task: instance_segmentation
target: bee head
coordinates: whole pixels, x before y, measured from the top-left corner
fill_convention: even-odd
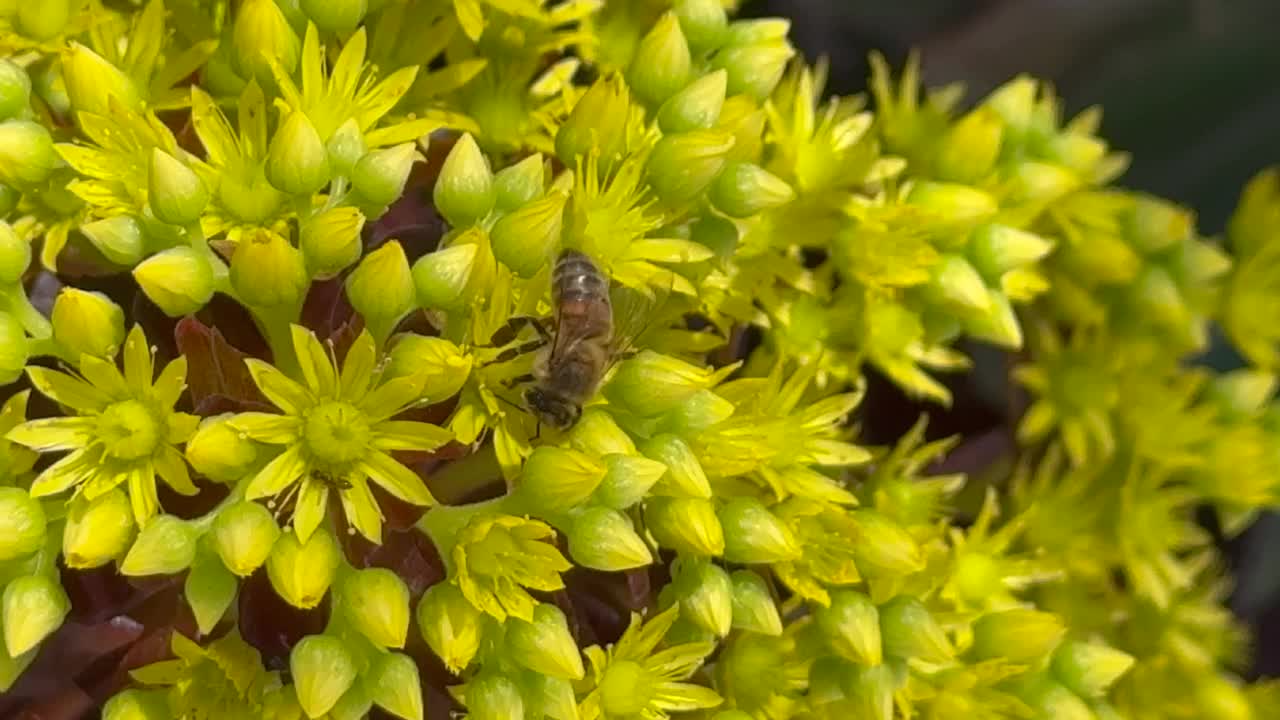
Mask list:
[[[541,422],[561,430],[567,429],[576,423],[581,414],[581,408],[575,403],[538,387],[531,387],[525,391],[524,396],[529,409],[536,415]]]

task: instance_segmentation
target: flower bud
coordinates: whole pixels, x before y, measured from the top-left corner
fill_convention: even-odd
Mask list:
[[[464,704],[468,710],[467,717],[473,720],[507,720],[524,717],[524,706],[522,697],[518,687],[513,681],[504,676],[494,673],[485,673],[478,676],[466,685]]]
[[[304,257],[300,251],[284,238],[270,231],[262,230],[245,234],[236,245],[230,268],[230,281],[241,301],[250,307],[291,307],[301,302],[310,284]]]
[[[102,720],[169,720],[172,716],[168,703],[168,690],[149,690],[127,689],[113,696],[104,706],[102,712]]]
[[[1214,378],[1207,389],[1207,394],[1220,409],[1222,413],[1232,418],[1243,419],[1263,411],[1273,396],[1277,387],[1277,377],[1274,373],[1253,369],[1241,369],[1225,373]]]
[[[239,577],[248,577],[267,560],[273,547],[281,533],[270,511],[258,503],[244,501],[229,506],[219,512],[212,525],[212,546],[227,568]]]
[[[732,628],[770,636],[779,636],[782,632],[782,622],[774,599],[764,579],[753,570],[737,570],[730,577],[732,584]]]
[[[581,680],[584,676],[584,668],[578,646],[570,631],[564,614],[555,606],[543,603],[535,607],[532,623],[511,617],[506,624],[506,638],[511,656],[520,664],[534,671],[552,677],[570,680]]]
[[[1022,332],[1016,313],[1007,297],[999,291],[990,290],[990,306],[986,313],[967,319],[964,324],[965,331],[973,338],[987,341],[998,346],[1014,349],[1022,346]]]
[[[691,48],[701,51],[718,48],[727,37],[728,21],[722,0],[678,0],[674,3],[673,10],[679,19],[681,28]]]
[[[548,512],[561,511],[580,505],[588,499],[605,476],[606,468],[588,456],[577,451],[544,445],[536,448],[526,461],[521,475],[520,486],[521,495],[534,507]]]
[[[363,18],[368,8],[368,0],[300,0],[300,8],[313,21],[320,30],[345,35],[353,31]]]
[[[791,561],[800,557],[801,549],[789,528],[758,500],[746,496],[730,499],[717,513],[725,536],[725,559],[731,562],[760,564]]]
[[[349,622],[374,644],[384,648],[404,648],[409,622],[409,589],[394,572],[384,568],[369,568],[354,572],[343,582],[341,599]]]
[[[760,103],[768,99],[779,82],[788,63],[795,54],[794,48],[783,37],[761,42],[742,45],[729,45],[721,48],[711,59],[712,67],[726,70],[728,74],[728,95],[746,94]]]
[[[570,445],[576,450],[598,457],[614,454],[635,455],[636,447],[628,434],[618,426],[609,412],[600,408],[587,408],[573,428],[570,434]]]
[[[16,208],[21,198],[21,193],[16,189],[6,184],[0,183],[0,218],[8,217]]]
[[[624,510],[640,502],[654,485],[667,471],[666,466],[659,462],[642,457],[618,454],[613,454],[604,458],[606,470],[604,478],[594,493],[594,498],[597,503],[618,510]]]
[[[373,703],[395,716],[407,720],[421,720],[424,716],[424,705],[421,680],[415,661],[406,655],[392,652],[381,654],[364,677],[364,684]]]
[[[495,257],[522,278],[531,278],[540,270],[550,264],[552,257],[560,242],[566,196],[562,193],[554,192],[529,203],[502,217],[495,223],[491,231],[492,248]]]
[[[112,115],[111,97],[126,109],[141,109],[142,98],[130,77],[91,49],[72,40],[62,57],[61,65],[63,78],[72,108],[78,112],[86,112],[105,117]]]
[[[364,682],[354,682],[347,692],[343,694],[330,710],[324,717],[336,720],[360,720],[369,716],[372,705]]]
[[[17,115],[28,107],[30,99],[31,87],[31,81],[25,70],[8,59],[2,59],[0,63],[0,120],[7,120]]]
[[[265,170],[260,167],[247,176],[231,173],[222,173],[217,186],[217,193],[220,203],[229,215],[246,224],[268,226],[288,198],[274,188],[266,179]]]
[[[125,337],[124,318],[122,309],[101,293],[84,291],[71,287],[64,287],[56,298],[52,312],[52,319],[54,339],[66,353],[68,358],[77,360],[82,353],[101,358],[114,358]]]
[[[960,184],[925,181],[914,184],[907,197],[908,202],[919,206],[937,217],[950,223],[963,224],[974,223],[993,216],[998,210],[998,203],[992,195],[979,189]]]
[[[646,417],[655,416],[671,410],[713,382],[716,372],[698,367],[678,359],[648,350],[644,350],[634,357],[620,363],[613,377],[605,389],[607,397]]]
[[[267,176],[272,185],[283,192],[294,195],[309,195],[319,191],[327,184],[331,176],[326,147],[306,114],[295,109],[278,129],[270,142],[265,168]]]
[[[0,385],[6,385],[16,380],[21,376],[29,356],[29,344],[21,323],[9,313],[0,311]]]
[[[34,552],[42,547],[45,539],[46,519],[43,509],[38,500],[32,498],[25,489],[13,487],[0,487],[0,562],[19,558]]]
[[[185,164],[157,147],[151,153],[148,188],[148,201],[155,216],[167,224],[186,225],[197,220],[209,202],[209,193],[202,180]]]
[[[435,309],[456,309],[466,304],[465,292],[479,248],[475,243],[460,243],[424,255],[412,266],[412,275],[417,294],[418,303],[424,308]]]
[[[469,377],[472,365],[472,357],[464,353],[453,343],[438,337],[431,337],[414,334],[403,334],[397,339],[390,352],[390,359],[386,372],[386,377],[404,377],[417,375],[424,379],[421,399],[428,403],[436,403],[455,396]]]
[[[1253,720],[1259,716],[1253,710],[1246,694],[1237,683],[1215,674],[1199,677],[1195,691],[1196,704],[1199,708],[1198,716],[1218,720]]]
[[[141,530],[120,566],[120,572],[127,576],[140,576],[178,573],[190,566],[195,557],[198,532],[195,527],[180,518],[170,515],[159,515],[152,518]]]
[[[975,268],[988,282],[995,283],[1008,271],[1033,264],[1048,255],[1054,247],[1053,242],[1036,234],[993,223],[984,225],[976,230],[968,247],[968,258]]]
[[[816,620],[832,647],[840,656],[865,666],[874,666],[882,663],[882,648],[879,612],[866,595],[851,589],[832,592],[830,606],[818,608],[815,613]]]
[[[149,257],[133,269],[133,276],[147,297],[164,312],[171,317],[179,317],[197,312],[209,302],[214,293],[214,276],[208,253],[186,246],[178,246]]]
[[[426,642],[452,673],[459,674],[464,670],[478,651],[484,626],[482,613],[469,602],[455,584],[448,582],[439,582],[428,588],[418,605],[416,612],[418,626]]]
[[[273,587],[279,595],[293,606],[304,609],[317,606],[328,590],[341,560],[340,552],[335,540],[328,532],[318,531],[311,534],[304,546],[298,542],[296,533],[282,533],[274,544],[267,560],[268,576]]]
[[[1134,665],[1134,658],[1128,654],[1100,643],[1071,641],[1063,644],[1053,656],[1052,671],[1057,680],[1073,692],[1085,698],[1101,697],[1122,676]]]
[[[58,160],[49,131],[37,123],[25,120],[9,120],[0,123],[0,182],[19,188],[43,182],[57,165]]]
[[[994,90],[983,103],[994,110],[1011,128],[1020,133],[1024,131],[1030,123],[1034,111],[1037,91],[1037,82],[1026,75],[1020,75]]]
[[[414,281],[407,258],[399,241],[392,240],[387,242],[364,258],[346,281],[346,294],[352,305],[364,318],[366,323],[374,327],[384,326],[388,333],[396,323],[414,308]]]
[[[1148,254],[1158,253],[1186,240],[1191,237],[1194,231],[1194,218],[1190,212],[1171,203],[1157,198],[1139,196],[1126,222],[1126,239],[1139,251]]]
[[[24,576],[11,580],[3,591],[3,623],[5,646],[10,657],[17,657],[36,647],[41,641],[60,626],[70,609],[69,599],[55,576],[42,574]]]
[[[688,83],[692,62],[690,50],[675,13],[669,12],[661,17],[641,40],[632,59],[628,76],[629,86],[640,99],[656,107]]]
[[[725,570],[707,560],[695,560],[680,563],[676,570],[672,587],[679,599],[682,616],[704,631],[721,638],[727,636],[732,626],[734,589],[730,576]]]
[[[274,0],[244,0],[236,14],[232,34],[233,66],[241,77],[254,78],[262,87],[274,87],[274,80],[271,70],[271,61],[275,61],[286,75],[292,75],[298,64],[301,51],[300,41],[281,10]]]
[[[532,710],[534,718],[544,716],[553,720],[579,720],[580,716],[578,705],[573,685],[570,681],[536,673],[527,673],[523,679],[524,690],[523,697],[529,699],[534,706]]]
[[[186,445],[186,459],[198,472],[210,479],[224,483],[233,483],[244,476],[257,457],[256,445],[241,433],[230,426],[231,415],[227,414],[204,419]]]
[[[1059,199],[1079,188],[1082,184],[1081,178],[1066,168],[1055,164],[1035,162],[1023,162],[1017,166],[1009,189],[1008,200],[1013,203],[1048,203]]]
[[[954,651],[945,633],[930,613],[918,599],[907,596],[898,596],[880,608],[880,619],[883,648],[886,655],[903,660],[917,658],[927,663],[944,663],[953,656]]]
[[[672,134],[698,130],[710,129],[716,125],[726,98],[727,74],[722,70],[717,70],[700,77],[689,84],[666,101],[659,110],[657,117],[660,126],[664,133]]]
[[[299,703],[308,717],[319,718],[332,709],[356,680],[357,668],[354,660],[341,639],[328,635],[312,635],[303,638],[293,648],[290,654],[290,671]]]
[[[1022,693],[1024,701],[1031,707],[1036,717],[1049,718],[1056,720],[1094,720],[1095,716],[1084,701],[1059,684],[1047,679],[1034,681]]]
[[[22,2],[17,4],[17,27],[23,36],[40,41],[49,41],[63,31],[73,16],[73,10],[80,8],[78,3],[73,6],[72,0],[41,0],[41,2]]]
[[[717,130],[698,130],[663,137],[655,146],[649,158],[647,170],[648,179],[655,193],[666,202],[675,203],[689,202],[698,197],[712,182],[724,167],[726,156],[734,144],[733,136]]]
[[[984,615],[973,625],[973,643],[970,650],[974,657],[981,660],[1004,658],[1015,663],[1035,663],[1049,656],[1062,640],[1066,630],[1061,620],[1054,614],[1035,610],[1018,608]]]
[[[861,720],[890,720],[893,716],[893,697],[898,685],[893,670],[887,663],[870,667],[857,666],[850,668],[845,680],[844,694],[850,700],[848,717],[855,717]]]
[[[1166,270],[1158,266],[1152,266],[1145,269],[1139,276],[1131,291],[1131,296],[1136,307],[1142,316],[1158,326],[1166,328],[1179,328],[1187,322],[1190,312],[1174,279]]]
[[[740,162],[729,165],[716,179],[710,191],[710,197],[717,209],[734,218],[745,218],[763,211],[790,203],[795,197],[795,193],[787,183],[755,164]]]
[[[360,159],[366,154],[367,150],[361,130],[355,118],[350,118],[336,129],[326,143],[326,150],[330,167],[335,175],[349,176]]]
[[[581,512],[574,520],[569,536],[569,552],[577,563],[591,569],[607,571],[620,571],[645,566],[651,563],[653,559],[648,547],[632,527],[630,520],[624,515],[608,508],[590,507]]]
[[[358,259],[362,249],[361,234],[365,221],[363,214],[356,208],[348,206],[338,206],[326,210],[311,218],[301,225],[299,232],[299,243],[311,274],[321,279],[334,277]]]
[[[988,107],[980,107],[961,118],[948,130],[939,148],[935,163],[936,173],[941,179],[963,183],[975,183],[988,175],[992,170],[999,155],[1003,131],[1003,122],[997,113]]]
[[[602,174],[608,172],[612,166],[626,151],[627,127],[631,112],[628,88],[617,74],[608,74],[597,80],[579,99],[568,117],[558,130],[555,141],[556,154],[567,167],[574,168],[579,157],[585,158],[594,150],[598,155]]]
[[[145,241],[140,225],[133,217],[121,215],[91,222],[81,226],[81,231],[89,241],[108,261],[121,266],[133,266],[143,257]]]
[[[697,498],[652,498],[646,502],[645,513],[646,527],[660,545],[683,554],[699,556],[721,556],[725,550],[725,536],[711,499]]]
[[[932,268],[930,282],[926,287],[926,293],[933,302],[954,313],[962,315],[987,312],[990,304],[990,294],[979,273],[963,257],[953,254],[944,254]]]
[[[1107,144],[1097,137],[1077,132],[1068,132],[1054,135],[1045,149],[1045,157],[1081,175],[1091,175],[1107,155]]]
[[[414,143],[404,143],[392,147],[368,152],[357,161],[351,172],[352,185],[364,199],[375,205],[388,205],[396,200],[402,195],[412,167],[418,156]]]
[[[494,178],[487,159],[481,151],[470,133],[464,133],[454,144],[444,162],[433,190],[434,205],[452,227],[461,227],[474,224],[485,218],[492,209],[495,201]]]
[[[731,416],[735,410],[734,404],[708,389],[703,389],[698,391],[664,415],[655,427],[656,431],[686,436],[692,436],[717,424]]]
[[[108,492],[91,500],[80,498],[72,499],[62,539],[62,549],[64,560],[67,566],[74,569],[89,569],[102,566],[120,557],[131,544],[136,526],[128,496],[118,488]]]
[[[502,212],[510,212],[542,196],[544,191],[545,167],[544,157],[539,153],[535,153],[515,164],[498,171],[494,177],[495,207]]]

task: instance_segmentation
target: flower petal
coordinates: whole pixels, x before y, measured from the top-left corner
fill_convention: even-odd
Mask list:
[[[143,527],[158,511],[159,505],[153,469],[150,465],[141,465],[128,475],[128,487],[130,500],[135,520],[139,527]]]
[[[377,358],[377,347],[371,334],[366,330],[361,332],[348,351],[343,363],[340,375],[340,397],[350,402],[359,402],[368,390],[369,384],[375,370]]]
[[[306,387],[289,378],[271,364],[251,358],[245,361],[251,375],[257,386],[267,398],[284,412],[292,414],[300,414],[315,404],[312,394]]]
[[[453,432],[431,424],[412,421],[386,421],[374,426],[372,446],[384,451],[407,450],[432,451],[444,445],[453,439]]]
[[[347,521],[365,538],[376,544],[380,544],[382,537],[382,513],[364,478],[357,475],[349,478],[350,487],[339,490],[339,494]]]
[[[40,497],[57,494],[81,482],[93,473],[101,456],[100,449],[85,449],[73,452],[47,468],[36,477],[29,490],[31,497]]]
[[[167,418],[168,432],[167,439],[169,443],[178,444],[185,442],[194,434],[201,420],[199,416],[186,413],[170,413]]]
[[[127,337],[124,345],[123,354],[124,375],[128,386],[131,392],[136,395],[144,394],[150,387],[154,371],[151,351],[140,325],[134,325]]]
[[[166,484],[180,494],[190,496],[198,494],[198,488],[192,483],[186,463],[182,455],[173,446],[165,445],[153,459],[154,470]]]
[[[31,421],[21,424],[8,432],[4,438],[41,452],[81,449],[94,440],[96,424],[93,418],[85,417],[59,417]]]
[[[113,400],[121,400],[129,398],[132,394],[121,373],[114,363],[91,355],[82,354],[79,363],[79,372],[90,384],[109,395]]]
[[[303,475],[307,469],[307,462],[303,456],[299,445],[293,445],[261,469],[250,483],[246,491],[246,499],[251,500],[277,495]]]
[[[336,397],[337,380],[330,355],[326,352],[323,344],[318,340],[313,332],[299,325],[291,326],[292,338],[296,356],[307,385],[315,395],[322,397]]]
[[[59,404],[82,413],[99,412],[113,401],[110,396],[86,382],[69,374],[41,367],[27,367],[27,375],[36,389]]]
[[[419,375],[396,378],[382,384],[376,388],[357,404],[360,409],[365,412],[370,423],[376,423],[391,417],[400,412],[420,397],[424,380],[420,373]]]
[[[153,385],[152,396],[160,407],[167,408],[172,408],[177,402],[186,388],[187,361],[185,357],[179,357],[166,365]]]
[[[298,441],[302,422],[299,417],[292,415],[281,415],[272,413],[246,412],[234,415],[228,422],[231,427],[245,434],[251,439],[270,444],[291,444]]]
[[[324,518],[328,503],[329,493],[329,486],[322,481],[314,478],[308,478],[303,483],[297,499],[292,518],[293,525],[299,542],[305,544]]]
[[[359,464],[358,469],[379,485],[400,499],[415,505],[435,505],[435,500],[419,476],[384,452],[370,451]]]

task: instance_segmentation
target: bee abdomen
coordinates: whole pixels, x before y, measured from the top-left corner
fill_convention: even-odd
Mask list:
[[[564,250],[558,258],[553,272],[552,285],[554,300],[558,303],[591,300],[608,300],[608,284],[595,264],[587,255],[575,250]]]

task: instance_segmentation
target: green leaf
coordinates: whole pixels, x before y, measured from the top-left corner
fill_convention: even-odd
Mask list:
[[[211,632],[226,612],[235,596],[237,588],[237,579],[223,564],[217,556],[207,552],[202,552],[188,574],[184,584],[184,593],[196,619],[200,632],[205,635]]]

